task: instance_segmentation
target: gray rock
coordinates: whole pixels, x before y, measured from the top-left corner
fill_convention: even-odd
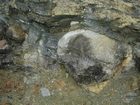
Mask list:
[[[34,21],[42,24],[48,23],[49,18],[45,16],[41,16],[35,13],[34,13],[30,12],[32,13],[28,13],[28,17],[30,21]],[[50,23],[49,22],[49,24],[50,24]]]
[[[45,56],[53,58],[55,58],[56,60],[57,56],[57,44],[58,40],[54,38],[48,38],[48,40],[45,44],[44,42],[44,49],[43,47],[44,51],[43,51]]]
[[[31,8],[33,12],[39,15],[48,16],[52,15],[51,14],[52,6],[52,2],[50,1],[46,1],[48,2],[38,3],[33,3],[31,4]]]
[[[0,20],[0,38],[1,40],[4,36],[6,29],[7,25],[6,24],[3,20]]]
[[[16,2],[24,3],[25,0],[16,0]]]
[[[5,55],[7,56],[1,60],[1,63],[2,65],[9,64],[13,63],[14,55],[12,54],[7,54],[9,55]]]
[[[77,82],[82,83],[89,83],[95,80],[98,81],[103,81],[110,78],[116,71],[121,64],[124,59],[131,53],[131,48],[126,44],[119,42],[118,42],[103,35],[96,33],[92,31],[88,30],[78,29],[80,30],[77,30],[69,32],[62,37],[59,41],[58,44],[58,48],[57,53],[59,57],[64,63],[65,66],[67,70],[73,77]]]
[[[48,2],[50,0],[32,0],[30,1],[37,2]]]
[[[22,11],[26,13],[29,12],[30,8],[29,9],[28,5],[23,5],[25,4],[18,3],[17,8],[19,11]]]
[[[49,90],[46,88],[42,88],[40,89],[42,96],[46,97],[44,96],[50,96],[51,95]]]
[[[27,40],[28,44],[33,46],[34,44],[38,42],[41,37],[40,31],[36,28],[38,27],[33,27],[29,28],[28,36]]]
[[[136,43],[136,45],[134,47],[134,51],[135,59],[134,57],[135,61],[135,65],[138,69],[140,71],[139,67],[140,69],[140,43]]]
[[[47,65],[53,65],[51,64],[47,64],[46,62],[47,58],[57,58],[57,40],[54,38],[50,38],[48,34],[44,29],[45,28],[37,28],[39,27],[36,23],[36,26],[31,26],[33,27],[29,28],[29,32],[27,33],[28,37],[27,38],[24,42],[23,44],[23,48],[26,53],[25,52],[23,56],[24,60],[24,65],[27,66],[33,67],[40,66],[45,66],[45,68],[49,66]]]
[[[6,40],[0,40],[0,53],[2,54],[9,53],[10,49],[10,48]]]
[[[130,103],[132,101],[138,96],[137,93],[128,93],[124,96],[123,101],[126,103]]]

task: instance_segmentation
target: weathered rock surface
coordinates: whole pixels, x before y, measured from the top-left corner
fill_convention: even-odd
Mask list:
[[[57,57],[57,40],[56,38],[52,38],[49,33],[48,34],[46,30],[45,29],[45,28],[39,26],[41,25],[36,24],[33,25],[33,26],[28,29],[27,35],[26,39],[23,44],[23,50],[24,54],[22,54],[23,62],[24,60],[23,64],[24,66],[29,67],[35,68],[42,67],[47,68],[47,69],[51,68],[50,65],[53,66],[51,65],[55,66],[56,62],[54,62],[50,62],[55,60],[56,61]]]
[[[137,43],[134,47],[134,54],[136,63],[135,64],[138,70],[140,71],[140,43]]]
[[[8,53],[10,49],[8,44],[6,40],[0,40],[0,54]]]
[[[2,65],[4,65],[8,64],[13,63],[13,57],[14,57],[12,53],[10,53],[12,49],[11,48],[7,41],[5,40],[0,40],[0,68],[4,66]]]
[[[2,27],[0,33],[0,40],[6,40],[9,45],[13,51],[9,53],[14,53],[16,61],[14,61],[18,66],[20,60],[24,66],[38,67],[36,66],[40,65],[42,67],[48,65],[48,63],[50,58],[57,60],[57,43],[60,37],[70,30],[83,29],[93,30],[94,32],[102,34],[111,38],[126,42],[132,43],[139,40],[139,34],[140,27],[139,20],[140,8],[139,10],[140,3],[138,0],[134,1],[130,0],[110,0],[106,1],[102,0],[58,0],[4,0],[0,0],[0,19],[3,21],[0,21]],[[117,67],[119,66],[125,57],[127,45],[114,40],[110,40],[113,46],[106,42],[108,39],[101,36],[101,39],[97,38],[100,43],[91,42],[95,44],[89,46],[89,48],[81,45],[85,43],[81,43],[80,51],[85,54],[76,55],[80,52],[74,49],[74,52],[77,52],[72,58],[75,59],[73,62],[79,61],[80,58],[82,62],[78,63],[83,65],[83,69],[88,69],[84,64],[85,62],[89,62],[88,66],[94,66],[95,69],[101,69],[101,74],[89,80],[96,79],[102,81],[100,77],[106,78],[106,73],[105,72],[109,68],[108,72],[109,74],[112,69],[111,73],[115,72],[115,63]],[[87,43],[84,44],[90,43],[88,38],[86,39],[80,36],[80,40],[83,40]],[[5,35],[6,28],[4,28],[6,22],[9,27]],[[91,51],[90,46],[94,49],[99,48],[99,51],[95,50]],[[100,47],[101,42],[105,43],[104,47]],[[88,56],[90,52],[94,52],[92,56]],[[102,56],[108,53],[110,55]],[[86,48],[87,52],[82,49]],[[110,52],[107,48],[112,49]],[[91,72],[94,74],[98,74],[99,73]],[[75,64],[75,68],[79,68]],[[25,39],[25,33],[27,37]],[[106,67],[106,70],[102,66]],[[89,75],[91,73],[86,73]],[[121,48],[125,51],[121,50]],[[104,51],[104,53],[101,52]],[[63,58],[66,59],[66,57]]]
[[[18,70],[20,71],[24,69],[25,77],[31,74],[26,74],[26,71],[36,72],[41,73],[44,68],[48,75],[45,75],[49,80],[41,83],[45,83],[45,85],[50,85],[50,90],[52,96],[53,94],[53,87],[49,84],[56,84],[57,90],[63,90],[67,88],[71,85],[71,78],[65,78],[65,74],[65,72],[63,76],[64,69],[58,70],[58,68],[62,62],[65,66],[67,70],[73,77],[78,83],[83,83],[81,86],[87,90],[94,93],[99,93],[107,84],[113,80],[113,79],[103,82],[101,82],[113,76],[124,74],[126,69],[130,69],[134,72],[135,68],[131,69],[131,60],[132,60],[133,55],[131,55],[131,47],[126,43],[128,43],[133,47],[134,51],[135,59],[138,70],[140,67],[139,45],[132,45],[140,41],[140,1],[138,0],[70,0],[0,0],[0,69],[5,69],[9,68],[15,71]],[[117,92],[115,88],[109,88],[109,93],[105,92],[105,97],[108,96],[112,97],[115,94],[111,91]],[[114,84],[118,83],[121,84],[128,81],[125,81],[125,75],[122,79],[118,78],[113,81]],[[29,79],[28,83],[39,83],[42,79],[34,77],[36,79]],[[57,45],[58,41],[64,34],[68,35],[72,34],[71,36],[65,37],[65,36],[61,39],[59,43],[59,48]],[[80,89],[76,87],[72,87],[74,91],[70,94],[81,93],[74,88]],[[117,87],[119,92],[122,87],[125,91],[126,86],[119,87],[119,85],[114,85],[114,87]],[[47,73],[49,70],[52,75],[52,72],[57,70],[60,72],[55,72],[53,76]],[[57,54],[57,46],[59,50],[58,54],[61,61],[59,61]],[[64,77],[64,80],[60,80],[59,77]],[[91,104],[85,101],[85,102],[81,104]],[[77,30],[72,32],[66,33],[72,30]],[[131,83],[131,78],[127,80]],[[121,90],[118,94],[123,94]],[[5,97],[2,97],[1,100],[5,99]],[[9,78],[9,74],[5,77]],[[3,85],[8,81],[4,82],[3,80]],[[66,81],[69,84],[65,85]],[[77,29],[84,29],[78,31]],[[123,69],[125,71],[120,73]],[[26,81],[29,78],[25,78]],[[38,102],[33,104],[39,104]],[[59,92],[62,97],[63,95]],[[73,34],[76,32],[78,34]],[[95,82],[100,82],[102,83],[97,83]],[[39,91],[39,87],[37,86],[37,87]],[[66,77],[68,77],[67,73]]]
[[[1,40],[4,36],[6,29],[7,26],[4,21],[0,20],[0,38]]]
[[[18,43],[22,44],[25,39],[25,35],[26,36],[24,32],[20,26],[16,24],[17,25],[14,25],[8,28],[7,32],[6,33],[7,38],[10,40],[10,39],[16,42],[17,43]]]
[[[31,9],[35,13],[39,15],[43,15],[43,16],[50,16],[52,12],[51,11],[52,11],[52,2],[50,0],[48,0],[44,2],[38,1],[38,2],[37,1],[34,3],[31,4]],[[37,2],[37,3],[36,3]]]
[[[97,24],[96,30],[98,30],[99,32],[100,29],[105,31],[105,33],[110,31],[113,31],[111,32],[112,34],[110,35],[108,34],[110,37],[120,39],[118,40],[123,40],[123,41],[127,39],[127,41],[131,41],[134,40],[139,39],[139,33],[140,27],[139,19],[139,15],[138,15],[140,12],[138,8],[139,6],[139,1],[130,1],[118,0],[110,1],[112,0],[106,1],[101,0],[100,4],[98,1],[93,2],[90,0],[89,1],[85,1],[85,3],[89,2],[88,6],[86,6],[85,11],[85,17],[84,15],[85,21],[85,25],[89,27],[91,27],[95,25],[93,24]],[[103,24],[101,25],[104,26],[104,29],[101,28],[99,24]],[[98,26],[99,28],[99,29],[97,28]],[[105,28],[106,26],[106,30]]]
[[[103,81],[110,78],[117,70],[122,63],[124,59],[128,57],[132,52],[131,51],[131,47],[127,44],[116,41],[105,36],[94,32],[89,30],[86,30],[80,29],[78,30],[77,30],[69,32],[66,34],[59,40],[58,45],[58,49],[57,51],[58,55],[64,63],[65,66],[67,70],[73,77],[77,82],[82,83],[89,83],[95,80],[98,81]]]

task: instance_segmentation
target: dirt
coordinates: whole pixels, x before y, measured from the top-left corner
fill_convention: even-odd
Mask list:
[[[67,73],[63,67],[61,67],[56,71],[47,70],[42,68],[41,68],[36,72],[32,72],[28,70],[15,71],[13,70],[0,70],[0,101],[1,105],[139,105],[140,103],[140,90],[138,90],[138,84],[140,76],[140,74],[137,70],[133,70],[122,73],[115,77],[111,79],[104,89],[98,94],[92,93],[86,90],[75,82],[71,76]],[[47,88],[50,92],[50,96],[42,96],[40,89],[42,88]],[[127,96],[128,93],[132,93],[131,95]]]

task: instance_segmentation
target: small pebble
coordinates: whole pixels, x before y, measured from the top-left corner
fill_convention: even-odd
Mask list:
[[[127,93],[124,97],[123,101],[126,103],[130,103],[132,101],[138,96],[137,93]]]
[[[44,96],[50,96],[50,91],[46,88],[42,88],[40,89],[42,96],[46,97]]]

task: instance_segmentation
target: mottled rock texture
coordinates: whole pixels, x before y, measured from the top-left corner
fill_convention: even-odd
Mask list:
[[[101,69],[101,74],[98,76],[94,76],[94,78],[88,77],[89,81],[92,81],[92,79],[97,79],[102,81],[100,77],[107,78],[104,71],[104,67],[107,67],[106,64],[100,63],[105,61],[110,64],[110,68],[112,67],[112,73],[115,72],[113,65],[116,63],[116,65],[120,65],[122,61],[125,57],[127,46],[128,45],[123,43],[129,43],[133,48],[133,43],[137,43],[140,39],[139,37],[140,31],[140,8],[139,10],[140,4],[140,0],[106,0],[108,1],[102,0],[0,0],[0,40],[5,40],[9,46],[11,51],[10,53],[13,53],[15,59],[14,63],[17,65],[30,66],[34,68],[39,66],[47,68],[46,66],[46,62],[49,62],[49,59],[56,59],[54,60],[59,61],[57,58],[57,43],[60,38],[66,33],[73,30],[82,29],[91,30],[97,33],[103,34],[104,36],[101,35],[101,38],[97,38],[98,44],[95,43],[87,47],[88,43],[90,43],[89,38],[81,37],[77,39],[74,45],[69,46],[69,48],[76,49],[72,47],[77,45],[81,39],[83,43],[78,44],[78,48],[80,49],[81,54],[77,56],[76,54],[72,56],[77,60],[71,62],[79,61],[80,58],[82,62],[78,63],[82,65],[86,62],[92,62],[88,65],[96,65],[95,68]],[[93,57],[89,56],[89,52],[94,52]],[[91,51],[90,47],[94,49],[98,48],[100,49]],[[106,42],[110,39],[112,45]],[[97,74],[99,73],[92,72],[92,74]],[[108,47],[99,47],[103,45]],[[79,51],[75,50],[73,51],[79,53]],[[114,50],[109,51],[108,48]],[[108,53],[110,55],[103,56]],[[105,39],[105,36],[110,37]],[[85,66],[82,68],[87,69]],[[123,48],[125,50],[119,50]],[[88,50],[86,51],[82,49]],[[115,53],[116,55],[112,54]]]
[[[138,43],[134,46],[134,50],[135,62],[136,60],[135,64],[138,70],[140,71],[140,43]]]
[[[122,63],[124,59],[125,59],[132,53],[131,49],[128,44],[122,43],[109,38],[103,35],[96,33],[92,31],[88,30],[78,29],[80,30],[77,30],[69,32],[62,37],[59,41],[58,44],[58,49],[57,51],[58,55],[63,62],[67,70],[73,77],[77,82],[82,83],[89,83],[95,80],[100,82],[110,78],[117,70]]]
[[[17,43],[18,43],[22,44],[25,39],[25,35],[26,36],[24,32],[21,27],[17,24],[16,25],[10,26],[7,31],[6,33],[6,37],[10,40],[12,40],[16,42]]]
[[[3,39],[4,37],[4,35],[6,31],[7,26],[5,22],[2,20],[0,20],[0,39]]]

